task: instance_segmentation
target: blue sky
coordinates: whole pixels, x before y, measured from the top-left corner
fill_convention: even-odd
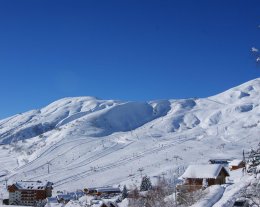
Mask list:
[[[259,76],[260,72],[250,53],[250,47],[260,45],[259,38],[260,31],[257,27],[260,22],[260,1],[254,0],[202,0],[146,0],[54,0],[0,0],[0,92],[1,96],[0,107],[0,118],[44,106],[57,99],[69,96],[95,96],[103,99],[146,100],[210,96]]]

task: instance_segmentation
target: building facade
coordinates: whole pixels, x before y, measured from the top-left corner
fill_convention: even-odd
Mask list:
[[[47,197],[51,197],[52,195],[52,187],[53,183],[46,181],[45,182],[39,181],[20,181],[8,186],[9,196],[9,205],[17,205],[34,206],[38,203],[43,202]]]

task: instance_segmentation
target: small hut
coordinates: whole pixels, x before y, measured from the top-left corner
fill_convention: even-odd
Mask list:
[[[243,160],[235,159],[236,160],[232,160],[229,164],[229,169],[232,170],[236,170],[242,168],[246,167],[245,166],[245,162]]]

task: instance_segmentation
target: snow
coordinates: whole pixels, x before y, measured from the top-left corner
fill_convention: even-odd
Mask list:
[[[124,199],[121,203],[118,204],[119,207],[128,207],[129,202],[128,199]]]
[[[0,170],[0,177],[6,176],[8,173],[8,171],[4,170]]]
[[[182,178],[202,178],[200,179],[209,178],[217,178],[221,170],[224,169],[224,170],[226,169],[222,166],[224,165],[216,164],[205,164],[201,165],[192,165],[188,166],[188,167],[185,172],[181,177]]]
[[[260,166],[257,166],[256,168],[256,172],[259,173],[260,173]]]
[[[0,121],[0,151],[0,163],[2,172],[0,177],[1,193],[5,193],[5,178],[8,178],[8,185],[21,180],[47,180],[54,183],[54,195],[59,191],[74,191],[95,186],[139,185],[142,176],[138,169],[143,168],[142,175],[146,174],[154,179],[163,173],[170,177],[179,177],[181,171],[190,165],[199,164],[206,164],[210,158],[241,158],[243,149],[247,150],[255,146],[259,142],[260,124],[260,79],[255,79],[217,95],[205,98],[194,98],[175,100],[159,100],[144,102],[109,100],[102,100],[92,97],[71,97],[58,100],[43,108],[15,115]]]
[[[214,205],[212,206],[215,207],[227,207],[232,206],[236,199],[240,196],[241,192],[241,190],[245,189],[250,183],[252,179],[252,177],[244,177],[242,181],[241,179],[240,182],[234,184],[229,186],[226,188],[224,193],[220,200]]]
[[[229,207],[233,205],[233,204],[236,200],[241,194],[241,190],[245,189],[251,182],[253,178],[252,176],[244,175],[243,171],[240,169],[241,170],[232,171],[230,172],[230,176],[228,179],[228,183],[223,185],[213,185],[205,189],[206,195],[192,206],[193,207],[212,207],[210,206],[217,207]]]
[[[212,207],[222,196],[224,192],[224,187],[223,187],[219,185],[214,185],[212,186],[211,186],[206,189],[207,193],[207,194],[204,198],[197,202],[193,205],[190,207]]]

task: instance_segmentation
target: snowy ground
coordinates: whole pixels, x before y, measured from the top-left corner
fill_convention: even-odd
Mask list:
[[[230,171],[230,176],[227,180],[227,184],[221,186],[219,185],[211,186],[205,190],[207,194],[202,199],[192,206],[193,207],[212,207],[210,206],[217,207],[229,207],[233,205],[237,198],[239,198],[241,194],[241,191],[247,187],[254,178],[254,176],[250,176],[246,174],[244,174],[242,169],[239,169],[234,171]]]
[[[59,190],[72,191],[88,187],[125,184],[130,185],[139,184],[141,175],[146,174],[152,177],[163,173],[172,176],[177,169],[181,170],[190,164],[205,163],[211,158],[242,158],[242,151],[254,147],[259,141],[260,107],[259,103],[260,93],[260,79],[256,79],[218,95],[207,98],[198,99],[169,100],[145,102],[125,102],[109,100],[101,100],[91,97],[68,98],[57,101],[44,108],[23,113],[0,121],[0,143],[5,144],[0,147],[0,185],[4,185],[6,177],[9,184],[17,180],[48,180],[54,182],[54,193]]]

